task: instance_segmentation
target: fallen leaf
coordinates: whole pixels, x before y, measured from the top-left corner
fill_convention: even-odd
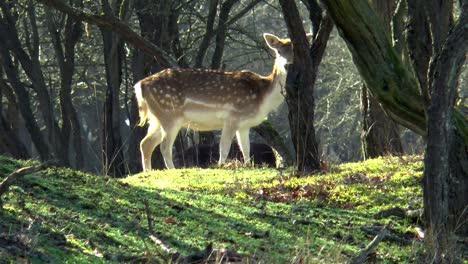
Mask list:
[[[170,217],[168,218],[167,218],[163,221],[167,224],[176,224],[176,220]]]

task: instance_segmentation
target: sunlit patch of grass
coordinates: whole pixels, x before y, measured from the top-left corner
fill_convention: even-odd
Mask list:
[[[0,216],[0,233],[29,233],[37,235],[38,241],[35,245],[24,245],[27,250],[18,252],[39,262],[55,262],[65,260],[72,262],[103,262],[112,261],[129,262],[151,260],[162,262],[168,261],[168,256],[148,238],[151,232],[168,243],[177,252],[188,255],[201,250],[211,243],[216,248],[227,248],[267,263],[313,263],[346,262],[371,240],[374,236],[363,231],[362,226],[381,226],[391,221],[393,232],[411,237],[416,225],[408,220],[394,217],[378,219],[373,217],[377,212],[394,207],[407,208],[421,208],[420,178],[422,173],[422,160],[386,157],[369,161],[335,166],[327,174],[299,177],[290,170],[263,169],[238,166],[228,168],[167,170],[133,175],[123,179],[114,179],[61,168],[49,169],[41,173],[26,176],[18,181],[3,198],[4,206]],[[412,258],[414,246],[405,246],[383,241],[376,250],[377,259],[392,263]],[[0,157],[0,179],[24,163]],[[0,255],[14,259],[19,253],[6,253],[0,250]],[[149,231],[148,216],[154,229]]]
[[[277,172],[273,169],[254,169],[242,168],[233,170],[227,169],[203,169],[196,168],[192,169],[183,169],[160,171],[153,171],[150,173],[143,173],[128,177],[121,181],[125,183],[144,188],[161,188],[181,190],[187,189],[194,190],[218,191],[223,190],[228,186],[234,184],[241,184],[246,183],[253,184],[269,180],[275,178]]]

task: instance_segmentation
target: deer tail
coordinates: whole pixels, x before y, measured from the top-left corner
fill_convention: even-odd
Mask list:
[[[144,126],[146,123],[148,119],[148,106],[146,101],[143,96],[142,91],[141,82],[139,82],[134,86],[135,89],[135,93],[138,105],[140,121],[138,124],[138,126]]]

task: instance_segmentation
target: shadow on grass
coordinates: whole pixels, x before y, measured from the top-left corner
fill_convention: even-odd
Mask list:
[[[8,230],[11,234],[24,232],[24,226],[36,223],[37,228],[30,231],[37,234],[38,242],[25,248],[23,255],[46,262],[63,260],[63,258],[86,260],[144,261],[151,257],[159,261],[166,262],[169,256],[165,253],[148,238],[150,234],[147,218],[149,217],[153,227],[153,232],[173,250],[185,255],[193,254],[205,248],[208,244],[213,243],[215,248],[226,247],[237,252],[262,259],[282,263],[287,262],[299,252],[307,251],[317,253],[326,246],[330,247],[346,243],[352,248],[344,249],[344,254],[351,254],[367,243],[367,236],[357,228],[369,223],[369,214],[361,212],[323,207],[316,203],[302,203],[286,204],[267,201],[248,199],[240,200],[218,192],[184,191],[165,189],[151,189],[136,187],[111,179],[58,168],[45,171],[41,176],[27,176],[16,184],[20,187],[12,192],[4,199],[9,208],[0,217],[2,221],[0,234]],[[143,201],[148,201],[150,211],[149,216]]]

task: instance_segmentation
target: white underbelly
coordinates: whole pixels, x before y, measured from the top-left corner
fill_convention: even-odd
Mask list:
[[[219,110],[209,112],[203,111],[183,111],[184,121],[184,127],[194,130],[202,131],[221,130],[226,122],[231,123],[235,122],[237,127],[242,128],[249,128],[258,125],[265,120],[267,114],[262,114],[258,113],[255,115],[244,116],[244,118],[237,117],[233,117],[231,112],[227,110]]]
[[[184,126],[191,129],[196,130],[206,131],[211,130],[218,130],[222,129],[225,123],[233,121],[235,118],[233,114],[237,112],[231,103],[219,104],[208,103],[201,101],[188,98],[184,100],[183,110],[184,122]]]
[[[256,115],[252,115],[247,117],[239,122],[239,127],[244,127],[242,128],[250,127],[248,128],[253,127],[258,125],[264,121],[268,114],[264,114],[258,113]]]
[[[192,111],[184,111],[183,115],[185,119],[184,126],[185,127],[195,130],[203,131],[218,130],[222,129],[227,117],[227,113],[223,111],[210,112]]]

